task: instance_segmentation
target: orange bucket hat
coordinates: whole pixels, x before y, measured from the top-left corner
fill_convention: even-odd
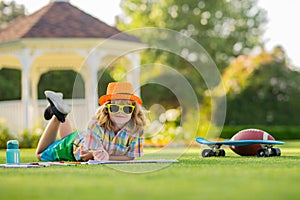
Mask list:
[[[142,105],[142,101],[138,96],[134,95],[133,87],[132,87],[131,83],[127,82],[112,82],[108,84],[107,89],[106,95],[101,96],[98,100],[98,102],[101,106],[102,105],[106,102],[115,99],[120,99],[136,101],[140,104]]]

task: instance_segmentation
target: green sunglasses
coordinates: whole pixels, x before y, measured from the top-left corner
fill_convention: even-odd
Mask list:
[[[121,109],[124,112],[122,113],[128,114],[132,114],[135,108],[135,106],[131,105],[127,105],[111,104],[107,104],[108,111],[113,114],[116,114],[120,112]]]

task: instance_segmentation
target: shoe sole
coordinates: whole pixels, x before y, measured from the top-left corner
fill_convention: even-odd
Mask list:
[[[48,98],[47,98],[50,104],[51,108],[51,109],[53,113],[59,121],[63,123],[65,122],[65,117],[66,119],[67,114],[64,114],[59,111],[58,110],[52,101]]]
[[[63,102],[62,97],[58,96],[58,94],[54,92],[50,91],[45,91],[45,94],[48,99],[50,99],[58,111],[63,114],[68,114],[70,111],[70,109],[68,105]]]

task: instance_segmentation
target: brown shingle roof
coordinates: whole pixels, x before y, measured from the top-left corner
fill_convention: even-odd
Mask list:
[[[108,25],[94,17],[93,17],[67,2],[52,2],[38,11],[30,15],[23,17],[18,18],[14,20],[4,29],[0,30],[0,42],[5,42],[12,41],[24,38],[108,38],[112,36],[121,32],[121,31],[114,27]],[[125,34],[120,34],[115,39],[130,41],[135,42],[140,42],[138,38]]]

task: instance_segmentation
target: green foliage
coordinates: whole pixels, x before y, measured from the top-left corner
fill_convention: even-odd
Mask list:
[[[25,14],[25,9],[24,5],[20,5],[18,4],[14,1],[6,2],[8,1],[0,1],[0,29],[3,28],[5,28],[8,23],[14,19],[15,19],[20,16],[24,16]]]
[[[191,37],[202,45],[216,63],[221,71],[228,66],[231,59],[241,54],[247,54],[255,47],[261,45],[260,39],[263,32],[263,26],[266,21],[265,12],[256,5],[257,0],[249,0],[245,1],[235,0],[230,1],[222,0],[218,1],[204,0],[200,1],[196,0],[187,1],[177,0],[147,1],[122,0],[121,6],[126,15],[119,18],[117,25],[121,30],[127,30],[146,27],[154,27],[165,28],[177,31]],[[185,68],[178,62],[175,65],[169,62],[170,66]],[[142,38],[153,38],[155,35],[143,35]]]
[[[170,143],[175,144],[185,143],[186,144],[193,141],[195,137],[218,137],[220,132],[220,128],[216,126],[207,119],[206,115],[209,115],[210,110],[206,107],[205,109],[200,109],[199,115],[200,119],[198,125],[195,119],[197,113],[193,113],[191,110],[187,113],[184,114],[181,107],[177,107],[176,109],[172,108],[166,110],[160,105],[157,104],[152,106],[148,112],[147,118],[148,122],[145,129],[145,134],[146,144],[156,146],[163,146]]]
[[[18,140],[19,142],[19,147],[22,148],[36,148],[42,132],[42,129],[37,127],[31,130],[25,130],[19,134],[17,135],[12,135],[8,128],[4,123],[0,123],[0,149],[6,149],[7,145],[7,141],[14,139]]]
[[[20,148],[36,148],[39,140],[41,136],[42,130],[40,128],[36,128],[32,130],[25,130],[20,134],[19,138],[19,142]]]
[[[84,84],[82,79],[80,75],[79,75],[75,72],[71,70],[54,70],[46,73],[42,75],[39,82],[38,93],[38,97],[41,99],[45,98],[44,93],[45,90],[49,90],[58,91],[62,92],[64,94],[64,98],[80,98],[84,97]],[[73,92],[75,80],[76,80],[76,93],[73,94]]]
[[[164,28],[176,31],[194,40],[202,46],[216,63],[220,71],[223,71],[228,65],[232,59],[241,54],[247,54],[252,49],[261,45],[260,39],[263,32],[263,26],[266,20],[264,11],[256,6],[256,0],[238,1],[240,0],[228,1],[193,0],[191,1],[171,0],[153,1],[144,1],[122,0],[121,6],[125,13],[125,16],[120,16],[117,23],[118,28],[122,30],[128,30],[146,27],[153,27]],[[156,63],[172,67],[185,77],[194,89],[198,98],[199,104],[203,103],[205,96],[205,92],[208,88],[200,73],[195,68],[188,59],[182,57],[166,51],[153,48],[155,49],[149,49],[142,54],[141,63]],[[177,102],[172,93],[165,88],[156,86],[149,85],[142,88],[142,94],[146,104],[149,102],[159,102],[166,106],[172,106],[177,107]],[[160,33],[154,31],[149,33],[141,31],[137,37],[142,38],[144,42],[149,43],[158,42],[162,44],[166,43]],[[178,52],[191,51],[187,53],[193,52],[193,49],[183,49]],[[148,74],[142,74],[142,79],[146,79]],[[154,95],[159,93],[165,95]],[[200,55],[196,59],[200,59]],[[172,43],[165,45],[172,45]],[[158,39],[162,40],[156,41]]]
[[[0,100],[16,100],[21,98],[21,71],[16,69],[12,69],[4,68],[0,70]]]
[[[179,106],[179,104],[178,100],[172,91],[171,92],[168,88],[158,85],[152,84],[148,84],[143,86],[141,91],[142,97],[144,104],[145,107],[149,107],[153,104],[158,103],[164,106],[166,109],[175,108]],[[164,94],[162,95],[157,95],[159,94]]]
[[[266,131],[267,132],[271,135],[277,140],[291,140],[300,139],[300,134],[299,129],[300,131],[300,126],[275,126],[257,125],[243,125],[238,126],[224,126],[220,137],[223,138],[229,139],[238,132],[244,129],[253,128],[254,128]]]
[[[82,98],[86,95],[85,94],[84,82],[81,75],[71,70],[58,70],[54,71],[50,71],[42,76],[39,83],[39,98],[44,98],[44,90],[48,89],[49,90],[59,91],[63,93],[64,94],[64,98]],[[106,70],[105,71],[101,70],[99,71],[98,72],[98,92],[99,96],[104,95],[106,92],[106,88],[109,82],[113,82],[115,80],[110,76],[110,72]]]
[[[187,135],[184,134],[183,129],[180,125],[181,113],[181,109],[179,108],[175,109],[171,109],[165,110],[160,105],[158,106],[152,106],[147,115],[146,115],[148,120],[147,124],[145,128],[145,132],[144,136],[146,141],[146,145],[163,146],[171,142],[181,142],[187,139]]]
[[[254,124],[267,125],[300,125],[298,117],[300,110],[300,106],[299,102],[300,96],[300,91],[299,87],[300,83],[300,72],[290,69],[284,59],[279,59],[276,55],[271,62],[263,63],[248,77],[247,84],[240,88],[239,93],[229,92],[227,96],[227,114],[225,124],[230,125],[250,125]],[[237,78],[242,79],[246,77],[241,76]]]
[[[50,90],[59,91],[63,93],[65,98],[83,98],[85,94],[84,83],[81,75],[71,70],[53,70],[55,71],[50,71],[42,75],[39,82],[38,91],[38,98],[41,99],[45,98],[44,93],[45,90]],[[0,72],[0,100],[16,100],[21,98],[21,70],[3,68]],[[98,74],[99,81],[98,82],[98,89],[99,95],[105,94],[107,85],[110,82],[115,81],[106,70],[102,75],[102,71],[99,71]]]
[[[10,140],[15,139],[10,132],[8,128],[4,123],[0,122],[0,149],[2,148],[6,148],[7,144],[7,141]]]
[[[98,95],[101,96],[106,94],[107,85],[111,82],[114,82],[115,81],[110,74],[111,73],[107,70],[101,70],[99,71],[98,72],[98,76],[97,74],[98,80]]]

